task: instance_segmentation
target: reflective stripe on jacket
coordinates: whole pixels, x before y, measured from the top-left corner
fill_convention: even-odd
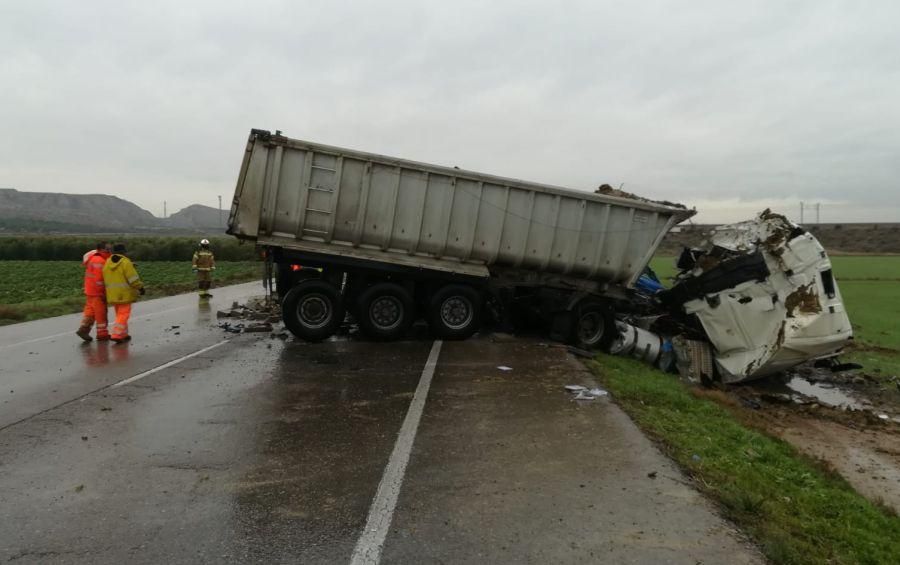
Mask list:
[[[83,265],[85,269],[84,282],[84,293],[88,296],[105,296],[105,287],[103,277],[103,268],[108,257],[109,253],[97,250],[93,250],[85,254],[83,261]]]
[[[143,284],[132,262],[125,255],[113,254],[105,263],[103,270],[103,277],[106,289],[107,304],[127,304],[135,302],[138,296],[138,290],[142,288]]]
[[[214,254],[208,250],[199,250],[194,253],[192,261],[192,268],[202,271],[210,271],[215,265]]]

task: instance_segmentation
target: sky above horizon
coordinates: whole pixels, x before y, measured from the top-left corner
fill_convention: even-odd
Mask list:
[[[677,201],[698,209],[697,223],[718,223],[746,219],[767,206],[799,220],[799,203],[820,206],[821,222],[900,221],[900,33],[900,3],[886,1],[854,2],[574,2],[239,2],[215,1],[130,3],[114,1],[53,2],[35,1],[0,4],[0,186],[26,191],[115,194],[160,215],[166,200],[170,213],[192,203],[229,206],[249,129],[279,129],[291,137],[590,191],[603,182],[651,198]]]

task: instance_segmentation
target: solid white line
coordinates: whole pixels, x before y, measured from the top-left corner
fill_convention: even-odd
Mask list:
[[[166,363],[113,384],[108,388],[113,389],[132,383],[145,377],[175,365],[181,362],[216,348],[226,343],[231,340],[226,339],[217,343],[199,350]]]
[[[31,339],[23,341],[10,344],[7,344],[0,346],[5,348],[18,346],[21,345],[33,343],[67,335],[74,335],[74,330],[65,332]]]
[[[416,434],[439,355],[442,342],[438,339],[433,345],[391,455],[379,485],[370,509],[365,527],[351,558],[351,565],[376,565],[380,562],[382,548],[393,516]]]
[[[74,330],[70,331],[44,336],[9,344],[0,345],[3,348],[7,348],[39,342],[64,336],[74,335]],[[162,314],[184,309],[192,307],[189,305],[168,309],[134,316],[134,319],[144,319],[153,317]]]

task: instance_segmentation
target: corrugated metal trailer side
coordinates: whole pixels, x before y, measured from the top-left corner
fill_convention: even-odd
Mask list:
[[[229,233],[264,244],[311,253],[327,254],[486,278],[492,265],[630,285],[641,273],[670,227],[692,215],[693,211],[637,200],[607,196],[318,144],[252,130],[240,172],[229,220]]]

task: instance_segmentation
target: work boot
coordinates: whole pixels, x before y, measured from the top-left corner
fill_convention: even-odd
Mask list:
[[[131,340],[131,335],[126,335],[128,336],[115,336],[111,337],[112,341],[113,341],[118,344],[126,342]]]
[[[93,339],[90,334],[90,329],[88,328],[80,327],[75,333],[82,339],[86,342],[91,342]]]

